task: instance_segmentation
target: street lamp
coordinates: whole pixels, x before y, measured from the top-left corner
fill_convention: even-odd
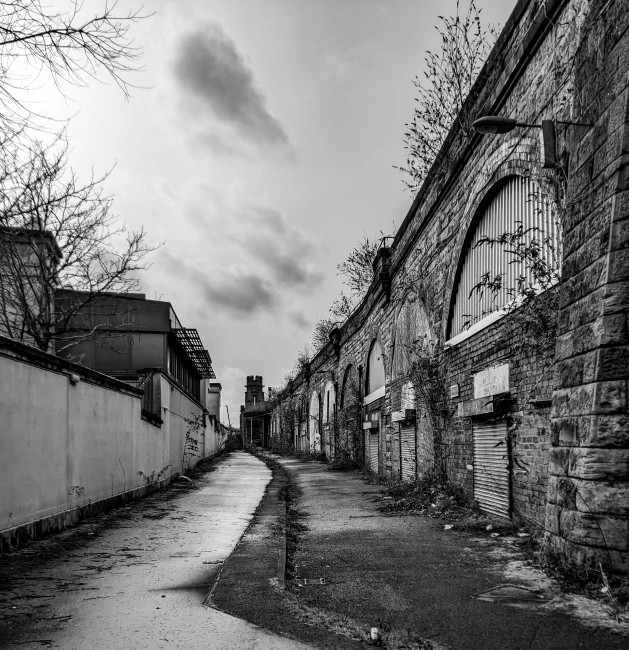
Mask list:
[[[516,119],[498,116],[484,116],[473,122],[473,127],[479,134],[491,135],[507,133],[518,127],[541,129],[540,135],[542,156],[544,161],[543,168],[553,167],[557,165],[556,142],[556,124],[590,127],[594,125],[590,124],[556,120],[542,120],[541,124],[531,124],[518,122]]]
[[[478,119],[473,123],[473,127],[478,133],[485,134],[500,134],[507,133],[518,127],[541,129],[540,137],[541,151],[544,163],[543,168],[551,168],[557,165],[556,145],[555,122],[551,120],[542,120],[542,124],[533,124],[521,123],[514,119],[498,116],[486,116]]]
[[[490,135],[506,133],[511,131],[517,127],[537,128],[541,128],[541,125],[535,125],[517,122],[515,119],[497,116],[486,116],[478,119],[473,123],[473,127],[478,133]]]

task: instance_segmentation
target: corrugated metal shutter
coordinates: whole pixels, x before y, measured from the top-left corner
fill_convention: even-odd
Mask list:
[[[413,480],[416,476],[416,445],[415,426],[411,427],[400,427],[400,434],[401,460],[401,476],[402,480]]]
[[[508,449],[506,440],[507,432],[507,420],[502,420],[491,423],[473,423],[474,480],[474,496],[482,511],[504,517],[509,517],[509,484]]]
[[[378,432],[370,432],[369,437],[370,469],[371,467],[372,471],[378,473],[379,469],[379,436]]]
[[[515,175],[507,180],[488,204],[475,229],[468,249],[462,252],[462,265],[455,296],[450,327],[450,337],[454,337],[487,315],[503,306],[515,296],[509,292],[517,289],[519,276],[525,276],[531,284],[534,280],[530,270],[516,257],[508,252],[510,245],[477,245],[482,238],[497,239],[506,232],[515,233],[520,224],[525,232],[522,242],[529,244],[534,239],[541,245],[542,255],[551,266],[555,264],[553,257],[558,249],[558,233],[550,205],[546,202],[534,180]],[[482,293],[474,291],[483,274],[489,272],[492,277],[503,272],[502,288],[496,295],[487,290]],[[552,246],[547,245],[552,240]]]

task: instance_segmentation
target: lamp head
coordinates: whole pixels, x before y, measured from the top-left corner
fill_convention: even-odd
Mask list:
[[[478,119],[473,123],[473,127],[478,133],[485,134],[499,134],[509,132],[515,128],[518,124],[515,119],[497,116],[486,116]]]

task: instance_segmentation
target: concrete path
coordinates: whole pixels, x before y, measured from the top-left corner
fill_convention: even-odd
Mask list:
[[[65,650],[198,649],[283,649],[307,647],[205,606],[204,602],[224,562],[246,529],[271,477],[271,472],[262,462],[249,454],[235,452],[194,483],[194,488],[174,487],[45,540],[30,544],[20,552],[0,558],[0,648],[27,650],[49,646]]]
[[[296,552],[292,557],[297,578],[324,579],[325,584],[296,589],[298,601],[312,611],[348,617],[359,631],[375,626],[384,629],[390,638],[400,641],[416,638],[430,642],[423,645],[454,650],[618,650],[629,648],[629,626],[617,622],[602,602],[564,593],[546,575],[530,566],[514,543],[515,539],[502,536],[492,538],[488,531],[467,532],[444,528],[444,522],[419,516],[387,516],[379,511],[373,495],[381,490],[362,481],[359,475],[331,471],[320,462],[301,463],[291,459],[277,458],[294,477],[301,491],[296,506],[306,515],[302,522],[307,528],[299,539]],[[531,602],[517,601],[511,606],[496,602],[482,602],[473,596],[498,586],[515,584],[531,589]]]

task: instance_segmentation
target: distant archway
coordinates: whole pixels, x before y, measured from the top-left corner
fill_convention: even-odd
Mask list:
[[[384,359],[381,346],[378,339],[374,339],[369,353],[366,380],[365,394],[367,398],[385,387],[385,372]]]
[[[316,451],[320,451],[321,447],[320,425],[321,411],[321,402],[319,393],[315,391],[311,396],[309,414],[309,442],[310,450]]]

